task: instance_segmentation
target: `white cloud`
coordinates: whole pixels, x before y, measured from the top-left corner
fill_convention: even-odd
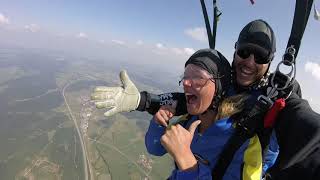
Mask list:
[[[314,76],[316,79],[320,80],[320,65],[316,63],[308,61],[305,65],[305,71],[311,73],[313,77]]]
[[[190,29],[186,29],[184,32],[185,34],[198,41],[204,42],[208,42],[207,41],[206,29],[202,27],[195,27],[197,28]]]
[[[88,38],[87,34],[82,32],[79,33],[75,36],[78,38]]]
[[[161,43],[157,43],[156,46],[157,48],[163,50],[168,49]]]
[[[99,40],[98,42],[102,44],[106,43],[105,42],[105,40]]]
[[[0,24],[9,24],[9,21],[8,17],[7,17],[0,13]]]
[[[166,55],[170,52],[167,50],[170,50],[166,47],[165,46],[165,45],[161,43],[156,43],[155,45],[156,49],[152,50],[153,53],[160,55]]]
[[[163,44],[159,43],[158,44],[157,42],[156,47],[160,49],[164,47]]]
[[[192,48],[185,48],[183,49],[185,53],[186,54],[189,56],[190,56],[196,51]]]
[[[190,56],[196,51],[194,49],[190,48],[174,48],[170,49],[176,54],[179,55],[183,55]]]
[[[31,24],[29,25],[25,25],[24,28],[28,31],[33,32],[37,32],[41,29],[40,28],[37,24]]]
[[[120,40],[111,40],[111,42],[112,42],[119,45],[125,45],[125,42]]]
[[[141,40],[139,40],[135,43],[138,45],[143,45],[145,43]]]
[[[155,46],[156,48],[155,49],[153,48],[152,52],[158,55],[164,55],[168,53],[167,48],[161,43],[156,43]]]

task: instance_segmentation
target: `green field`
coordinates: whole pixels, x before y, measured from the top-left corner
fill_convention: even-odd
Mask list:
[[[88,98],[94,86],[101,85],[115,86],[119,84],[118,72],[119,68],[97,60],[77,59],[72,58],[68,61],[57,60],[62,56],[53,54],[44,54],[40,52],[31,53],[23,51],[13,51],[0,59],[0,72],[1,76],[0,81],[0,117],[1,121],[0,132],[0,176],[1,180],[23,179],[58,180],[62,179],[71,180],[85,180],[83,154],[77,130],[63,96],[63,89],[65,89],[65,97],[78,126],[81,124],[83,104],[83,97]],[[139,180],[147,177],[154,180],[167,178],[173,167],[172,159],[168,156],[156,157],[147,154],[144,143],[144,135],[148,126],[151,116],[146,113],[137,112],[123,113],[107,118],[103,116],[104,110],[93,109],[88,122],[89,126],[86,135],[81,131],[87,151],[91,179],[99,180],[112,179],[134,179]],[[156,88],[152,88],[152,78],[144,76],[146,72],[136,73],[134,77],[140,77],[143,81],[133,78],[139,88],[153,92],[162,92]]]

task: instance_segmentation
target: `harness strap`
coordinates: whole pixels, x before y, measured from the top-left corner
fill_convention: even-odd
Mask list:
[[[277,99],[270,110],[267,113],[264,119],[264,128],[272,128],[276,119],[276,118],[278,114],[285,106],[285,99],[283,98],[279,98],[281,99]]]
[[[293,46],[294,49],[295,47],[296,53],[295,51],[295,56],[296,58],[299,51],[299,50],[302,38],[306,27],[311,10],[312,6],[314,0],[296,0],[294,17],[293,20],[290,37],[288,41],[287,48]]]

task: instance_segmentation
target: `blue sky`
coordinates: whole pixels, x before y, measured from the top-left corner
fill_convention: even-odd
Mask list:
[[[205,42],[195,41],[184,33],[186,29],[190,29],[198,27],[203,27],[203,21],[200,4],[198,0],[150,0],[138,0],[134,1],[130,0],[93,0],[89,1],[81,0],[71,0],[67,1],[57,0],[53,1],[41,0],[12,0],[8,1],[0,1],[0,13],[9,18],[12,23],[17,25],[34,24],[52,31],[69,34],[76,33],[81,31],[93,38],[102,39],[108,38],[121,39],[129,41],[136,41],[140,39],[148,43],[162,42],[171,46],[192,47],[196,49],[208,46]],[[293,0],[284,0],[280,1],[272,0],[256,0],[256,4],[252,6],[248,0],[240,0],[236,1],[219,1],[220,10],[223,12],[219,26],[217,48],[230,55],[232,53],[227,49],[232,48],[234,42],[241,28],[248,22],[253,19],[262,18],[268,21],[274,29],[276,33],[278,42],[278,52],[282,51],[288,37],[291,25],[294,5]],[[308,42],[303,48],[311,55],[316,55],[316,38],[317,34],[320,30],[320,23],[312,19],[310,20],[304,40]],[[211,1],[207,0],[208,6]]]
[[[98,48],[93,42],[102,42],[110,45],[115,44],[133,48],[134,45],[145,45],[135,49],[149,48],[159,59],[163,59],[162,55],[167,51],[178,54],[175,58],[182,59],[177,66],[196,49],[208,47],[203,31],[204,23],[199,0],[89,0],[17,0],[0,0],[0,38],[5,42],[15,41],[21,43],[37,45],[43,47],[48,40],[43,36],[50,36],[50,43],[54,44],[54,37],[64,37],[64,42],[73,40],[73,38],[82,38],[88,40],[82,44],[87,43],[87,50]],[[217,49],[224,53],[227,58],[232,59],[234,43],[242,27],[252,20],[261,18],[267,21],[274,29],[277,39],[277,56],[275,61],[279,62],[287,42],[290,33],[295,0],[257,0],[253,6],[249,0],[235,0],[233,1],[218,1],[219,8],[222,14],[217,35]],[[302,43],[298,60],[298,80],[303,82],[307,96],[313,96],[317,93],[312,86],[316,81],[320,85],[320,54],[319,50],[320,30],[320,21],[313,20],[312,13]],[[210,13],[211,7],[211,0],[206,0]],[[320,10],[320,0],[315,0],[316,6]],[[74,46],[81,46],[75,40]],[[167,53],[168,57],[173,57]],[[28,35],[26,31],[30,31]]]

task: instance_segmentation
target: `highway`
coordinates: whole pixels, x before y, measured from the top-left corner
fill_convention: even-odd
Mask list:
[[[71,84],[76,82],[77,81],[72,81],[64,86],[62,92],[63,97],[68,110],[72,120],[73,120],[74,123],[78,134],[81,146],[82,147],[83,161],[85,173],[85,180],[93,180],[93,178],[90,178],[89,173],[91,176],[93,175],[91,169],[90,165],[90,161],[89,161],[87,152],[86,145],[84,142],[83,137],[80,130],[75,117],[73,114],[69,105],[66,98],[65,93],[66,88],[71,85]]]

